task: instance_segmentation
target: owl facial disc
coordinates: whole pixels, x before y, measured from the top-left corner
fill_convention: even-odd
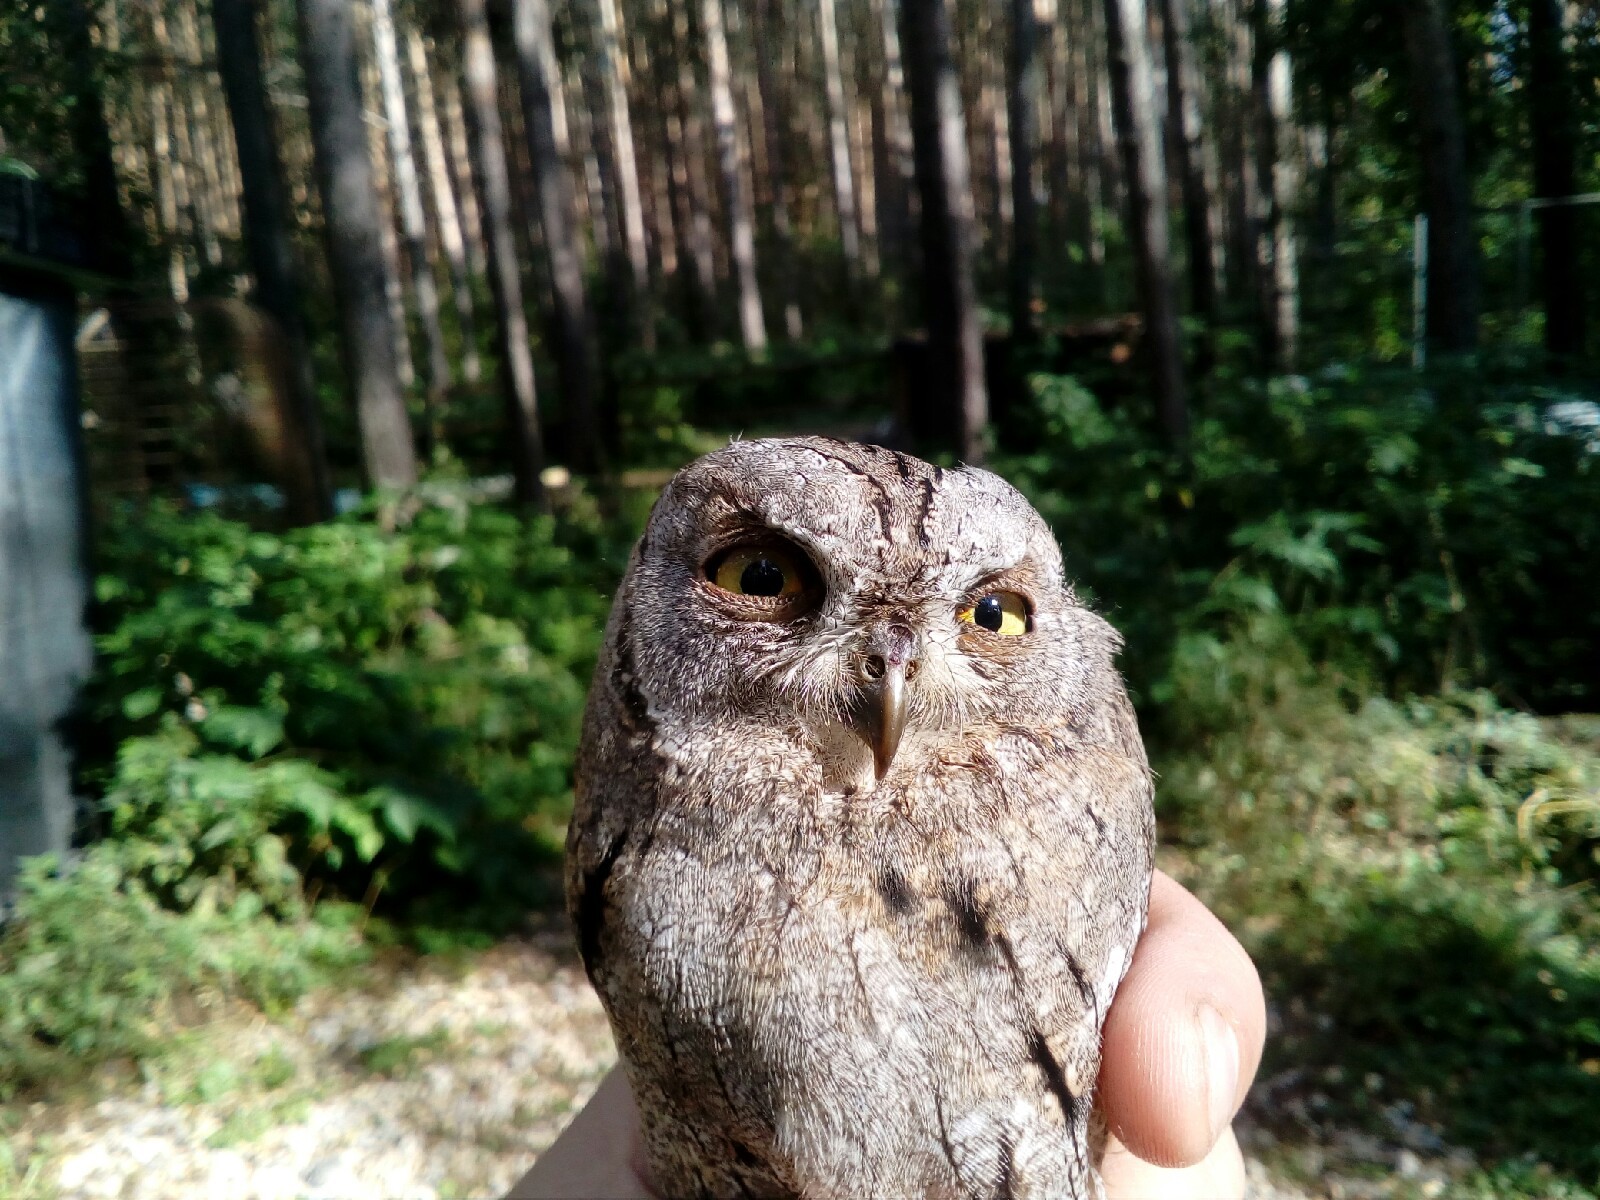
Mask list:
[[[876,779],[883,779],[898,749],[906,722],[905,688],[907,681],[915,675],[918,667],[919,641],[908,626],[896,622],[873,629],[867,640],[867,652],[859,668],[861,683],[850,711],[850,725],[873,752]]]

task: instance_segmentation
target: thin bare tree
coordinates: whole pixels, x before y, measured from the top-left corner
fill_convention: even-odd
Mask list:
[[[1401,9],[1410,78],[1410,92],[1418,130],[1418,143],[1428,224],[1426,338],[1431,348],[1448,352],[1469,352],[1478,345],[1479,271],[1472,227],[1471,185],[1466,162],[1466,139],[1455,58],[1442,0],[1402,0]]]
[[[558,143],[556,90],[559,75],[548,0],[514,0],[512,8],[523,119],[551,277],[553,346],[562,385],[561,406],[568,455],[579,471],[592,472],[600,468],[604,457],[592,345],[592,336],[573,181]]]
[[[1205,173],[1204,131],[1199,89],[1202,85],[1195,60],[1189,5],[1191,0],[1157,0],[1162,29],[1167,78],[1168,134],[1181,187],[1187,250],[1191,311],[1204,322],[1207,344],[1220,319],[1211,200]]]
[[[386,274],[382,246],[382,220],[368,145],[351,12],[345,0],[297,0],[301,57],[305,70],[309,117],[334,291],[341,318],[345,364],[354,396],[366,470],[373,485],[386,488],[407,487],[417,482],[417,461],[399,377],[394,328],[386,295]]]
[[[417,101],[419,135],[427,165],[436,232],[449,270],[452,298],[461,340],[462,373],[466,381],[476,384],[481,372],[471,274],[455,182],[450,170],[449,155],[440,121],[428,52],[422,32],[414,27],[407,30],[407,57]]]
[[[266,98],[254,0],[213,0],[217,62],[227,100],[242,181],[245,243],[255,281],[255,301],[273,320],[283,345],[284,420],[292,434],[285,488],[290,517],[312,523],[332,515],[331,494],[310,344],[305,321],[300,268],[292,241],[282,161]]]
[[[1110,93],[1128,200],[1128,236],[1133,249],[1159,421],[1170,443],[1179,448],[1187,441],[1189,421],[1175,285],[1171,273],[1163,142],[1157,112],[1144,0],[1105,0],[1104,10],[1107,39]]]
[[[499,105],[498,75],[489,30],[486,0],[459,0],[463,42],[464,106],[479,191],[491,287],[495,300],[499,382],[504,403],[515,497],[524,506],[544,503],[542,472],[544,458],[529,328],[525,309],[513,216],[511,181]]]
[[[1038,330],[1034,310],[1037,275],[1037,219],[1034,186],[1034,149],[1038,135],[1038,105],[1042,72],[1037,53],[1038,38],[1034,0],[1011,0],[1011,49],[1008,84],[1008,102],[1012,195],[1012,234],[1010,252],[1010,309],[1013,340],[1030,343]]]
[[[921,203],[922,287],[929,343],[931,378],[943,394],[939,408],[957,415],[959,453],[966,462],[981,463],[987,455],[988,405],[983,363],[983,343],[973,270],[973,204],[967,139],[958,72],[951,51],[952,38],[950,0],[902,0],[901,13],[909,88],[916,176]]]
[[[738,307],[742,340],[747,352],[760,355],[766,351],[767,339],[755,259],[754,216],[749,193],[745,186],[739,143],[739,127],[733,99],[729,53],[720,0],[702,0],[702,20],[707,47],[713,125],[731,243],[731,254],[738,291]]]
[[[405,270],[411,286],[426,347],[424,431],[428,450],[432,448],[445,395],[451,382],[451,369],[441,321],[438,287],[428,253],[428,232],[421,183],[416,160],[391,0],[371,0],[375,64],[378,72],[405,258]]]
[[[1549,201],[1571,196],[1577,191],[1580,104],[1564,47],[1564,16],[1562,0],[1528,0],[1528,99],[1533,145],[1534,195]],[[1538,212],[1545,324],[1543,345],[1552,356],[1570,356],[1583,352],[1585,339],[1585,298],[1577,207],[1560,202],[1543,206]]]
[[[854,176],[851,161],[847,123],[849,116],[841,64],[839,36],[835,0],[817,0],[816,7],[827,110],[829,160],[847,288],[852,285],[860,269],[861,259],[860,225]]]

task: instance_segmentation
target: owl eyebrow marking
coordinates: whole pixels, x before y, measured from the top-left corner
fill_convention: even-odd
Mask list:
[[[928,524],[935,497],[935,487],[932,481],[924,479],[922,483],[923,494],[917,520],[918,541],[921,548],[926,549],[931,545],[931,539]]]
[[[865,480],[871,485],[877,494],[871,502],[878,516],[882,533],[886,542],[892,540],[891,535],[893,502],[883,482],[872,472],[844,458],[813,447],[808,447],[812,452],[827,460],[832,461],[844,467],[848,472]]]

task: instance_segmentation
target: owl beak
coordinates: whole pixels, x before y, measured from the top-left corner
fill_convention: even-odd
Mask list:
[[[876,776],[879,781],[885,776],[899,747],[906,722],[905,688],[907,680],[917,669],[915,638],[905,626],[893,625],[872,639],[870,648],[877,652],[867,655],[861,669],[862,682],[850,715],[850,725],[872,751]]]
[[[872,750],[876,777],[879,781],[885,776],[899,747],[905,724],[906,714],[904,693],[906,674],[905,666],[889,666],[880,678],[872,681],[863,689],[852,717],[852,726]]]

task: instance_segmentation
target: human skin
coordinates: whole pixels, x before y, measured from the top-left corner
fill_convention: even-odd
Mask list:
[[[1101,1171],[1109,1200],[1226,1200],[1244,1197],[1243,1162],[1230,1126],[1259,1065],[1265,1030],[1264,1000],[1257,972],[1241,945],[1203,904],[1177,882],[1158,870],[1152,883],[1148,925],[1106,1019],[1098,1100],[1112,1135]],[[646,1179],[636,1111],[623,1074],[615,1069],[560,1137],[515,1186],[507,1200],[657,1200]]]

